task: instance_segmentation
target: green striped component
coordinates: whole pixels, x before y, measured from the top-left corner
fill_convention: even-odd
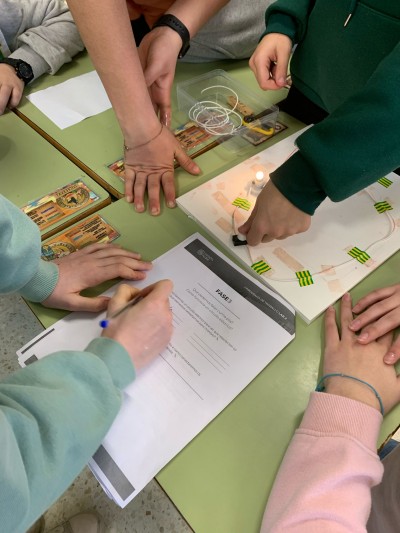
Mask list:
[[[377,182],[386,188],[388,188],[393,183],[390,179],[386,177],[383,177],[379,179],[378,178]]]
[[[270,270],[271,270],[271,266],[264,261],[262,260],[259,261],[251,265],[251,268],[256,271],[260,275]]]
[[[300,287],[308,286],[313,284],[314,283],[311,275],[309,270],[304,270],[306,271],[299,271],[295,273],[297,278],[299,282]]]
[[[363,251],[356,247],[355,247],[350,250],[347,253],[352,257],[362,264],[363,264],[369,260],[370,258],[369,254],[367,252]]]
[[[393,209],[391,205],[386,201],[382,201],[374,204],[374,206],[378,213],[380,213],[380,214]]]
[[[243,198],[237,197],[231,204],[247,211],[251,208],[251,202],[248,200]]]

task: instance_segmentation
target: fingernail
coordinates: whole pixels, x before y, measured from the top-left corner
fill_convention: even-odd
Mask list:
[[[135,210],[138,212],[142,212],[144,209],[144,205],[142,204],[138,204],[135,206]]]
[[[361,325],[359,320],[357,319],[355,320],[349,324],[349,328],[352,330],[356,330],[359,329],[360,325]]]
[[[343,296],[343,298],[345,301],[349,301],[350,297],[350,293],[346,292]]]
[[[392,352],[388,352],[384,357],[384,362],[390,364],[394,363],[396,359],[396,354]]]
[[[168,207],[170,208],[174,208],[176,205],[175,201],[169,201],[167,204]]]
[[[130,203],[133,201],[133,198],[130,196],[126,196],[126,200],[129,204]]]
[[[160,212],[158,208],[154,207],[151,210],[151,215],[155,216],[159,214],[159,212]]]
[[[369,334],[365,332],[365,333],[360,334],[358,338],[358,341],[362,342],[366,341],[369,337]]]
[[[285,85],[286,81],[285,78],[281,77],[278,80],[278,85]]]

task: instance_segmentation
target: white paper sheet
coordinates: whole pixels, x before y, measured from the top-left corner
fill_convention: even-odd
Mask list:
[[[34,105],[61,129],[64,129],[92,116],[111,108],[111,104],[100,79],[96,71],[94,71],[76,77],[52,87],[32,93],[27,97]]]
[[[174,291],[170,299],[173,315],[174,332],[170,344],[151,365],[139,373],[136,380],[124,392],[123,407],[112,427],[90,464],[92,470],[108,494],[122,507],[126,506],[154,476],[251,382],[255,377],[294,337],[294,313],[292,308],[280,297],[239,269],[199,235],[196,234],[156,260],[147,280],[135,285],[144,286],[158,279],[171,278],[174,283]],[[81,349],[100,332],[99,321],[105,314],[94,316],[84,313],[72,313],[37,337],[18,352],[21,364],[29,363],[55,350],[68,349]]]
[[[252,184],[257,172],[263,172],[268,179],[271,172],[280,165],[296,150],[295,141],[304,129],[281,141],[178,198],[178,205],[214,236],[237,257],[250,272],[275,290],[294,306],[308,324],[339,298],[363,279],[400,248],[400,178],[397,174],[391,173],[366,189],[339,203],[335,203],[326,198],[313,216],[311,227],[307,232],[253,247],[233,245],[232,236],[240,225],[247,220],[255,204],[259,191]],[[270,269],[258,275],[251,266],[260,261],[266,263]],[[311,280],[302,286],[297,277],[297,272],[309,272]],[[249,203],[242,204],[247,210],[233,205],[238,197]]]

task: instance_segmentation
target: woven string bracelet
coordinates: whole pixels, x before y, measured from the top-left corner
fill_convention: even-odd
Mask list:
[[[147,141],[141,144],[137,145],[133,147],[128,147],[125,143],[123,146],[125,151],[134,150],[142,147],[149,144],[153,141],[160,136],[163,130],[163,126],[161,123],[161,128],[160,130],[154,137]]]
[[[341,373],[330,373],[321,377],[314,391],[320,392],[324,392],[325,388],[324,383],[325,380],[331,377],[339,377],[351,379],[363,384],[367,386],[373,392],[379,402],[381,415],[384,416],[384,410],[383,403],[381,397],[375,388],[367,382],[356,377],[349,375]]]

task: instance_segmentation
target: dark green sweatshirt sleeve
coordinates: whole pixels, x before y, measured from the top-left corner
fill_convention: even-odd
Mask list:
[[[121,406],[121,389],[127,386],[135,377],[135,371],[129,356],[123,347],[111,339],[99,338],[91,342],[84,352],[67,351],[58,352],[14,373],[0,383],[0,529],[5,532],[25,533],[28,528],[69,486],[96,450],[109,429]]]
[[[344,200],[400,166],[400,90],[399,86],[400,74],[400,42],[387,57],[381,62],[364,87],[345,102],[320,123],[312,127],[297,139],[298,152],[271,174],[272,181],[285,197],[301,210],[312,215],[321,202],[327,197],[336,202]]]
[[[299,42],[303,37],[307,28],[307,22],[309,14],[314,4],[314,0],[278,0],[269,6],[265,14],[266,30],[262,37],[270,33],[280,33],[286,35],[295,43]]]

